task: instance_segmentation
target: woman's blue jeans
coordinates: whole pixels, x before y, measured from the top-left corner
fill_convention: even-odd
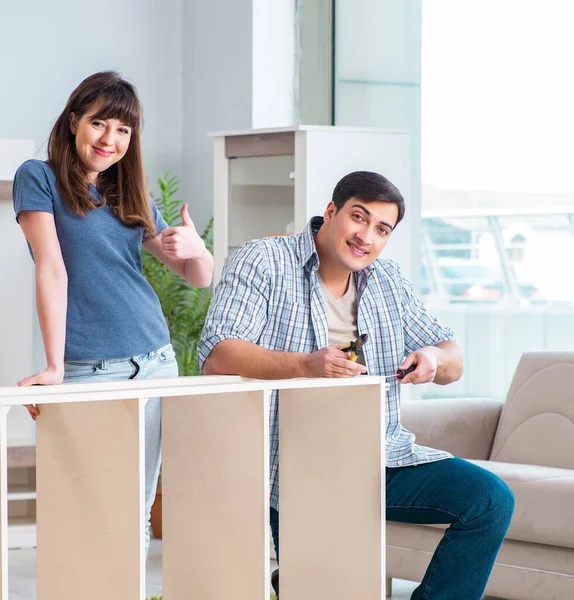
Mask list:
[[[178,376],[178,367],[174,351],[170,344],[155,351],[123,359],[115,359],[95,361],[71,361],[65,363],[64,383],[93,382],[100,382],[118,380],[133,380],[167,378],[174,378]],[[145,516],[146,520],[145,531],[146,555],[149,546],[150,536],[150,521],[151,507],[154,501],[161,462],[161,398],[149,398],[145,407]]]
[[[510,524],[514,508],[514,496],[508,487],[500,478],[486,470],[462,459],[454,458],[416,466],[386,469],[386,517],[388,521],[422,524],[450,524],[435,551],[421,583],[412,594],[411,600],[477,600],[481,599],[498,552]],[[277,552],[279,543],[278,513],[271,508],[271,525]]]

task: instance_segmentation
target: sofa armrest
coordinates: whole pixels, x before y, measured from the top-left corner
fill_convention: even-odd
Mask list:
[[[491,450],[503,404],[502,401],[489,398],[449,398],[408,401],[401,404],[401,424],[408,430],[415,434],[417,444],[447,451],[461,458],[488,460]]]

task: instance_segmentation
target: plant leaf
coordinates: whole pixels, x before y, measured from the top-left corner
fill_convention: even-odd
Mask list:
[[[163,314],[169,329],[171,342],[175,351],[181,376],[201,375],[198,363],[197,348],[211,299],[211,290],[195,288],[142,248],[142,263],[144,275],[158,296]],[[181,186],[177,177],[165,172],[159,176],[157,182],[160,193],[159,197],[153,199],[169,227],[181,225],[181,209],[183,202],[174,198]],[[201,236],[210,252],[213,252],[213,219],[211,219]]]

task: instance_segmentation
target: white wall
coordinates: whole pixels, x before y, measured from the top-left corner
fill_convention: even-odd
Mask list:
[[[294,125],[298,120],[295,91],[299,89],[296,80],[296,32],[296,0],[253,0],[253,46],[252,50],[253,86],[252,128],[268,128]]]
[[[199,229],[205,225],[213,213],[212,186],[213,175],[212,140],[206,136],[209,131],[249,128],[251,124],[252,99],[251,94],[252,80],[251,57],[252,15],[252,0],[186,0],[183,6],[183,104],[184,108],[183,127],[183,162],[185,169],[183,177],[185,194],[192,207],[191,215]]]
[[[295,124],[296,114],[294,90],[295,64],[295,31],[296,3],[292,0],[186,0],[183,10],[183,81],[184,109],[183,136],[184,190],[194,210],[192,215],[199,229],[205,225],[213,213],[213,182],[212,140],[207,137],[207,133],[257,127],[284,126]]]
[[[118,70],[138,87],[144,107],[145,119],[143,138],[145,162],[149,180],[152,184],[163,169],[171,169],[174,174],[181,174],[182,120],[182,30],[181,24],[182,0],[101,0],[95,4],[64,0],[54,3],[37,0],[18,2],[7,0],[0,3],[0,138],[33,138],[38,158],[44,158],[45,141],[55,120],[63,108],[70,93],[81,80],[96,71],[107,69]]]

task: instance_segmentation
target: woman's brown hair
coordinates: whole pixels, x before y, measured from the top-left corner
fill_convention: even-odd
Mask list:
[[[87,211],[107,203],[121,222],[129,226],[140,226],[144,228],[144,236],[148,238],[157,236],[156,227],[150,209],[142,159],[140,131],[142,123],[142,107],[135,87],[114,71],[105,71],[90,75],[71,93],[65,108],[58,118],[50,134],[48,144],[48,162],[54,170],[62,198],[71,211],[85,216]],[[78,121],[89,111],[95,109],[93,119],[117,119],[131,127],[131,139],[124,157],[98,176],[97,187],[102,196],[103,204],[95,202],[90,193],[87,175],[76,149],[75,137],[70,128],[70,116],[73,112]]]

